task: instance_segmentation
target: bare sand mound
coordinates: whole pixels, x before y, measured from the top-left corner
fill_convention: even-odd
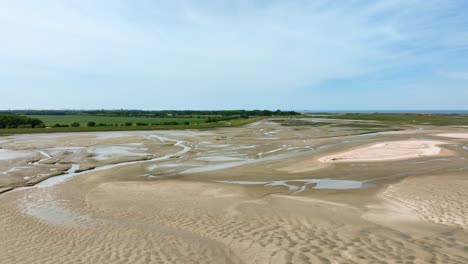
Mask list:
[[[452,138],[463,139],[468,139],[468,133],[444,133],[442,134],[436,134],[436,136]]]
[[[352,162],[375,161],[380,161],[395,160],[417,158],[417,157],[438,155],[442,152],[438,145],[446,143],[441,141],[423,140],[406,140],[404,141],[396,141],[379,143],[371,146],[356,149],[320,158],[319,161],[324,162]]]

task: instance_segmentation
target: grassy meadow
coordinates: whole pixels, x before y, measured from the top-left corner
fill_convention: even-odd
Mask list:
[[[135,117],[121,116],[111,116],[89,115],[28,115],[28,117],[36,118],[42,120],[46,126],[52,126],[56,124],[69,125],[75,122],[80,123],[80,126],[87,126],[87,122],[94,122],[97,124],[101,123],[106,124],[111,124],[113,125],[118,124],[133,123],[134,126],[137,123],[146,123],[149,125],[160,125],[167,122],[176,122],[182,124],[188,122],[191,124],[198,124],[205,123],[208,117],[192,117],[194,118],[186,117],[145,117],[139,116]]]
[[[172,130],[195,129],[201,130],[218,128],[223,127],[234,127],[246,125],[255,122],[256,122],[269,117],[251,117],[249,118],[235,119],[227,121],[223,121],[210,123],[190,123],[190,125],[167,125],[127,126],[98,126],[90,127],[86,126],[76,127],[58,127],[36,128],[12,128],[0,129],[0,135],[24,134],[39,133],[51,133],[74,132],[94,132],[117,131],[132,131],[155,130]]]
[[[220,127],[232,127],[245,125],[269,117],[301,116],[299,112],[275,110],[277,111],[265,110],[157,110],[153,111],[137,110],[103,110],[0,110],[0,135],[27,133],[81,132],[84,131],[113,131],[146,130],[191,129],[206,129]]]

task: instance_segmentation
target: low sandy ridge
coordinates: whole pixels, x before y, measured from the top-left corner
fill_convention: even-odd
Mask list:
[[[441,154],[441,149],[438,145],[446,144],[442,141],[428,140],[405,140],[403,141],[394,141],[375,144],[368,147],[363,147],[344,152],[331,155],[320,158],[319,161],[324,162],[354,162],[377,161],[383,161],[407,159],[422,157],[427,156],[432,156]]]
[[[468,139],[468,133],[443,133],[441,134],[436,134],[436,136],[452,138],[461,139]]]

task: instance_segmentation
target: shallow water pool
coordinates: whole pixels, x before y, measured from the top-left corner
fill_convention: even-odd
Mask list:
[[[343,190],[348,189],[356,189],[365,188],[369,186],[369,185],[362,181],[346,180],[322,179],[296,179],[292,180],[284,180],[262,181],[218,181],[218,182],[231,184],[252,185],[275,186],[282,186],[286,187],[291,191],[295,191],[296,193],[304,191],[308,186],[314,184],[311,188],[316,189],[339,189]]]

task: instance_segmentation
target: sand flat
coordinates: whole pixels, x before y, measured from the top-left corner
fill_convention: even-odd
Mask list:
[[[406,211],[423,220],[449,226],[460,227],[465,229],[468,228],[468,192],[465,191],[468,189],[468,181],[465,175],[450,175],[446,176],[441,175],[413,178],[408,178],[397,184],[390,186],[378,196],[382,198],[394,205],[390,208],[397,209],[397,212]]]
[[[468,133],[443,133],[441,134],[436,134],[436,136],[452,138],[461,139],[468,139]]]
[[[457,132],[450,128],[419,130],[410,127],[403,133],[362,135],[360,128],[332,127],[287,127],[273,122],[261,121],[245,127],[216,129],[211,132],[183,131],[154,131],[136,132],[71,134],[64,136],[11,136],[3,147],[17,151],[29,148],[41,161],[26,165],[22,159],[15,159],[18,163],[7,165],[0,163],[0,178],[20,177],[18,168],[25,166],[31,176],[41,168],[57,167],[56,160],[68,161],[69,173],[44,182],[36,187],[19,188],[0,194],[0,263],[158,263],[461,263],[468,263],[467,216],[466,178],[468,154],[455,139],[437,140],[435,134]],[[351,150],[365,150],[382,142],[384,147],[376,147],[383,157],[390,151],[392,167],[375,162],[348,161],[336,165],[318,160],[332,153],[347,153]],[[146,149],[155,156],[150,160],[132,161],[125,151],[120,159],[96,162],[86,151],[95,146],[111,147],[115,145]],[[442,161],[433,158],[414,161],[405,158],[415,155],[444,155],[449,152],[442,146],[446,141],[452,156]],[[89,165],[91,161],[97,167],[82,173],[72,173],[78,166]],[[279,131],[277,140],[262,140],[266,131]],[[263,158],[256,154],[282,148],[291,150],[274,152]],[[241,157],[247,160],[239,162],[226,157]],[[7,180],[0,189],[11,188]],[[364,153],[358,158],[369,158]],[[50,157],[39,153],[44,150]],[[427,138],[421,142],[414,138]],[[297,150],[309,146],[306,150]]]
[[[426,140],[407,140],[403,141],[395,141],[379,143],[368,147],[360,148],[320,158],[319,161],[324,162],[356,162],[397,160],[439,155],[441,152],[441,148],[437,145],[446,144],[442,141]]]

